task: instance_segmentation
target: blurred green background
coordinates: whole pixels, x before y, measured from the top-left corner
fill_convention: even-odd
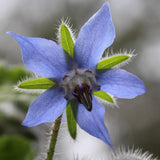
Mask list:
[[[48,132],[48,125],[46,124],[31,128],[21,126],[29,105],[38,95],[34,93],[23,93],[15,91],[14,87],[20,79],[22,80],[33,75],[23,66],[21,58],[20,48],[15,40],[4,32],[11,31],[26,36],[41,37],[49,39],[56,40],[56,30],[62,18],[70,18],[77,35],[80,28],[102,5],[106,1],[100,0],[12,0],[0,0],[0,4],[1,8],[0,13],[0,160],[25,160],[40,159],[39,154],[44,151],[45,146],[47,143],[45,137]],[[143,151],[148,151],[160,157],[160,68],[160,0],[109,0],[112,17],[115,26],[116,34],[116,38],[114,43],[107,51],[117,53],[126,51],[134,50],[137,55],[130,64],[122,67],[140,77],[144,82],[147,89],[147,93],[132,100],[117,100],[118,108],[112,108],[106,105],[106,111],[105,122],[109,131],[112,142],[115,148],[123,145],[138,148],[143,148]],[[57,159],[73,159],[73,155],[101,157],[105,157],[109,152],[109,148],[102,142],[91,137],[82,131],[79,131],[78,140],[74,142],[67,141],[67,130],[64,121],[64,126],[61,131],[56,153]]]

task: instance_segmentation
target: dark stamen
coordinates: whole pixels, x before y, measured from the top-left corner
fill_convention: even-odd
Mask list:
[[[75,96],[78,100],[79,102],[83,104],[88,111],[91,111],[92,109],[92,97],[91,92],[92,94],[92,90],[91,86],[88,85],[84,83],[82,84],[77,85],[73,91],[72,92],[73,96]]]

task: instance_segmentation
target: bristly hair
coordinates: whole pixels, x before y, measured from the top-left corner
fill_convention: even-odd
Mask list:
[[[32,80],[36,79],[41,78],[41,77],[33,73],[32,72],[32,76],[26,76],[26,78],[24,78],[18,81],[17,85],[14,86],[14,89],[19,92],[30,93],[42,93],[46,90],[44,89],[27,89],[19,88],[18,86],[22,83],[26,81]]]
[[[120,147],[122,148],[118,148],[115,152],[114,150],[112,156],[110,159],[111,160],[158,160],[157,158],[153,158],[153,154],[148,153],[150,152],[145,152],[143,153],[142,149],[134,149],[134,147],[131,148],[131,149],[123,147]]]
[[[106,93],[110,95],[113,100],[113,103],[107,102],[109,101],[104,100],[99,97],[95,96],[96,99],[105,106],[109,107],[107,106],[114,108],[115,107],[119,108],[119,107],[116,101],[117,98],[112,95],[108,93]]]
[[[46,158],[50,142],[52,131],[53,126],[54,124],[53,125],[50,121],[49,123],[47,123],[40,125],[37,129],[37,134],[36,132],[38,139],[38,145],[37,150],[38,154],[35,156],[34,160],[44,160]],[[38,132],[41,131],[40,133]]]
[[[76,39],[75,33],[76,35],[76,31],[73,29],[73,25],[70,24],[70,19],[68,16],[67,18],[63,18],[59,21],[59,25],[57,27],[57,31],[56,35],[57,39],[57,43],[62,46],[61,40],[61,36],[60,31],[62,23],[63,24],[67,27],[73,40],[74,43]]]
[[[120,51],[118,53],[114,53],[113,50],[114,49],[109,49],[111,50],[107,49],[104,53],[101,59],[102,60],[106,59],[119,55],[128,55],[130,58],[119,64],[118,64],[112,68],[119,68],[123,66],[128,64],[133,58],[134,57],[136,56],[135,52],[134,54],[135,50],[131,50],[127,51],[126,49],[121,50],[120,48]]]

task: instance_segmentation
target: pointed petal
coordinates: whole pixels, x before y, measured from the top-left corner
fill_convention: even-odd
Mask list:
[[[76,120],[80,127],[87,132],[93,136],[94,136],[100,139],[110,146],[112,147],[112,145],[110,139],[109,134],[106,127],[104,123],[104,116],[105,110],[102,104],[97,101],[93,95],[92,98],[93,96],[92,104],[93,102],[92,110],[91,112],[86,109],[82,104],[79,104],[76,117]]]
[[[104,72],[105,73],[97,74],[97,80],[100,85],[101,85],[101,90],[102,90],[111,94],[115,96],[115,97],[122,98],[129,98],[127,99],[133,98],[146,92],[145,87],[143,83],[139,78],[132,74],[122,69],[109,69]]]
[[[79,67],[84,68],[86,68],[94,70],[102,55],[105,49],[110,46],[113,42],[115,35],[114,27],[112,21],[109,9],[108,3],[106,2],[99,11],[94,14],[84,25],[81,29],[77,39],[75,43],[74,54],[76,63],[78,63]]]
[[[43,77],[50,78],[57,78],[59,79],[63,77],[65,73],[67,73],[69,69],[67,60],[65,56],[66,56],[62,48],[59,46],[54,42],[53,41],[41,38],[34,38],[24,37],[11,32],[7,33],[9,34],[15,38],[20,45],[21,47],[22,57],[24,64],[28,69],[37,74]]]
[[[42,94],[35,100],[34,100],[30,106],[27,114],[25,119],[22,124],[22,125],[30,127],[35,126],[42,123],[53,121],[59,117],[65,109],[67,104],[67,102],[64,98],[64,91],[57,87],[51,87],[53,88],[49,89]]]

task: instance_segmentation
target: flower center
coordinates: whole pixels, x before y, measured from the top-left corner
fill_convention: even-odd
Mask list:
[[[75,98],[80,102],[78,103],[82,103],[87,110],[90,111],[92,110],[92,92],[100,90],[100,86],[96,81],[96,79],[94,74],[92,71],[85,69],[78,69],[76,68],[70,73],[64,76],[61,82],[61,86],[64,88],[65,92],[65,97],[67,100],[71,100],[71,99]]]
[[[79,102],[83,104],[88,111],[91,111],[92,109],[92,97],[91,93],[92,95],[92,90],[91,86],[86,85],[88,84],[82,83],[84,84],[78,84],[72,92],[73,96],[75,96],[77,98]]]

